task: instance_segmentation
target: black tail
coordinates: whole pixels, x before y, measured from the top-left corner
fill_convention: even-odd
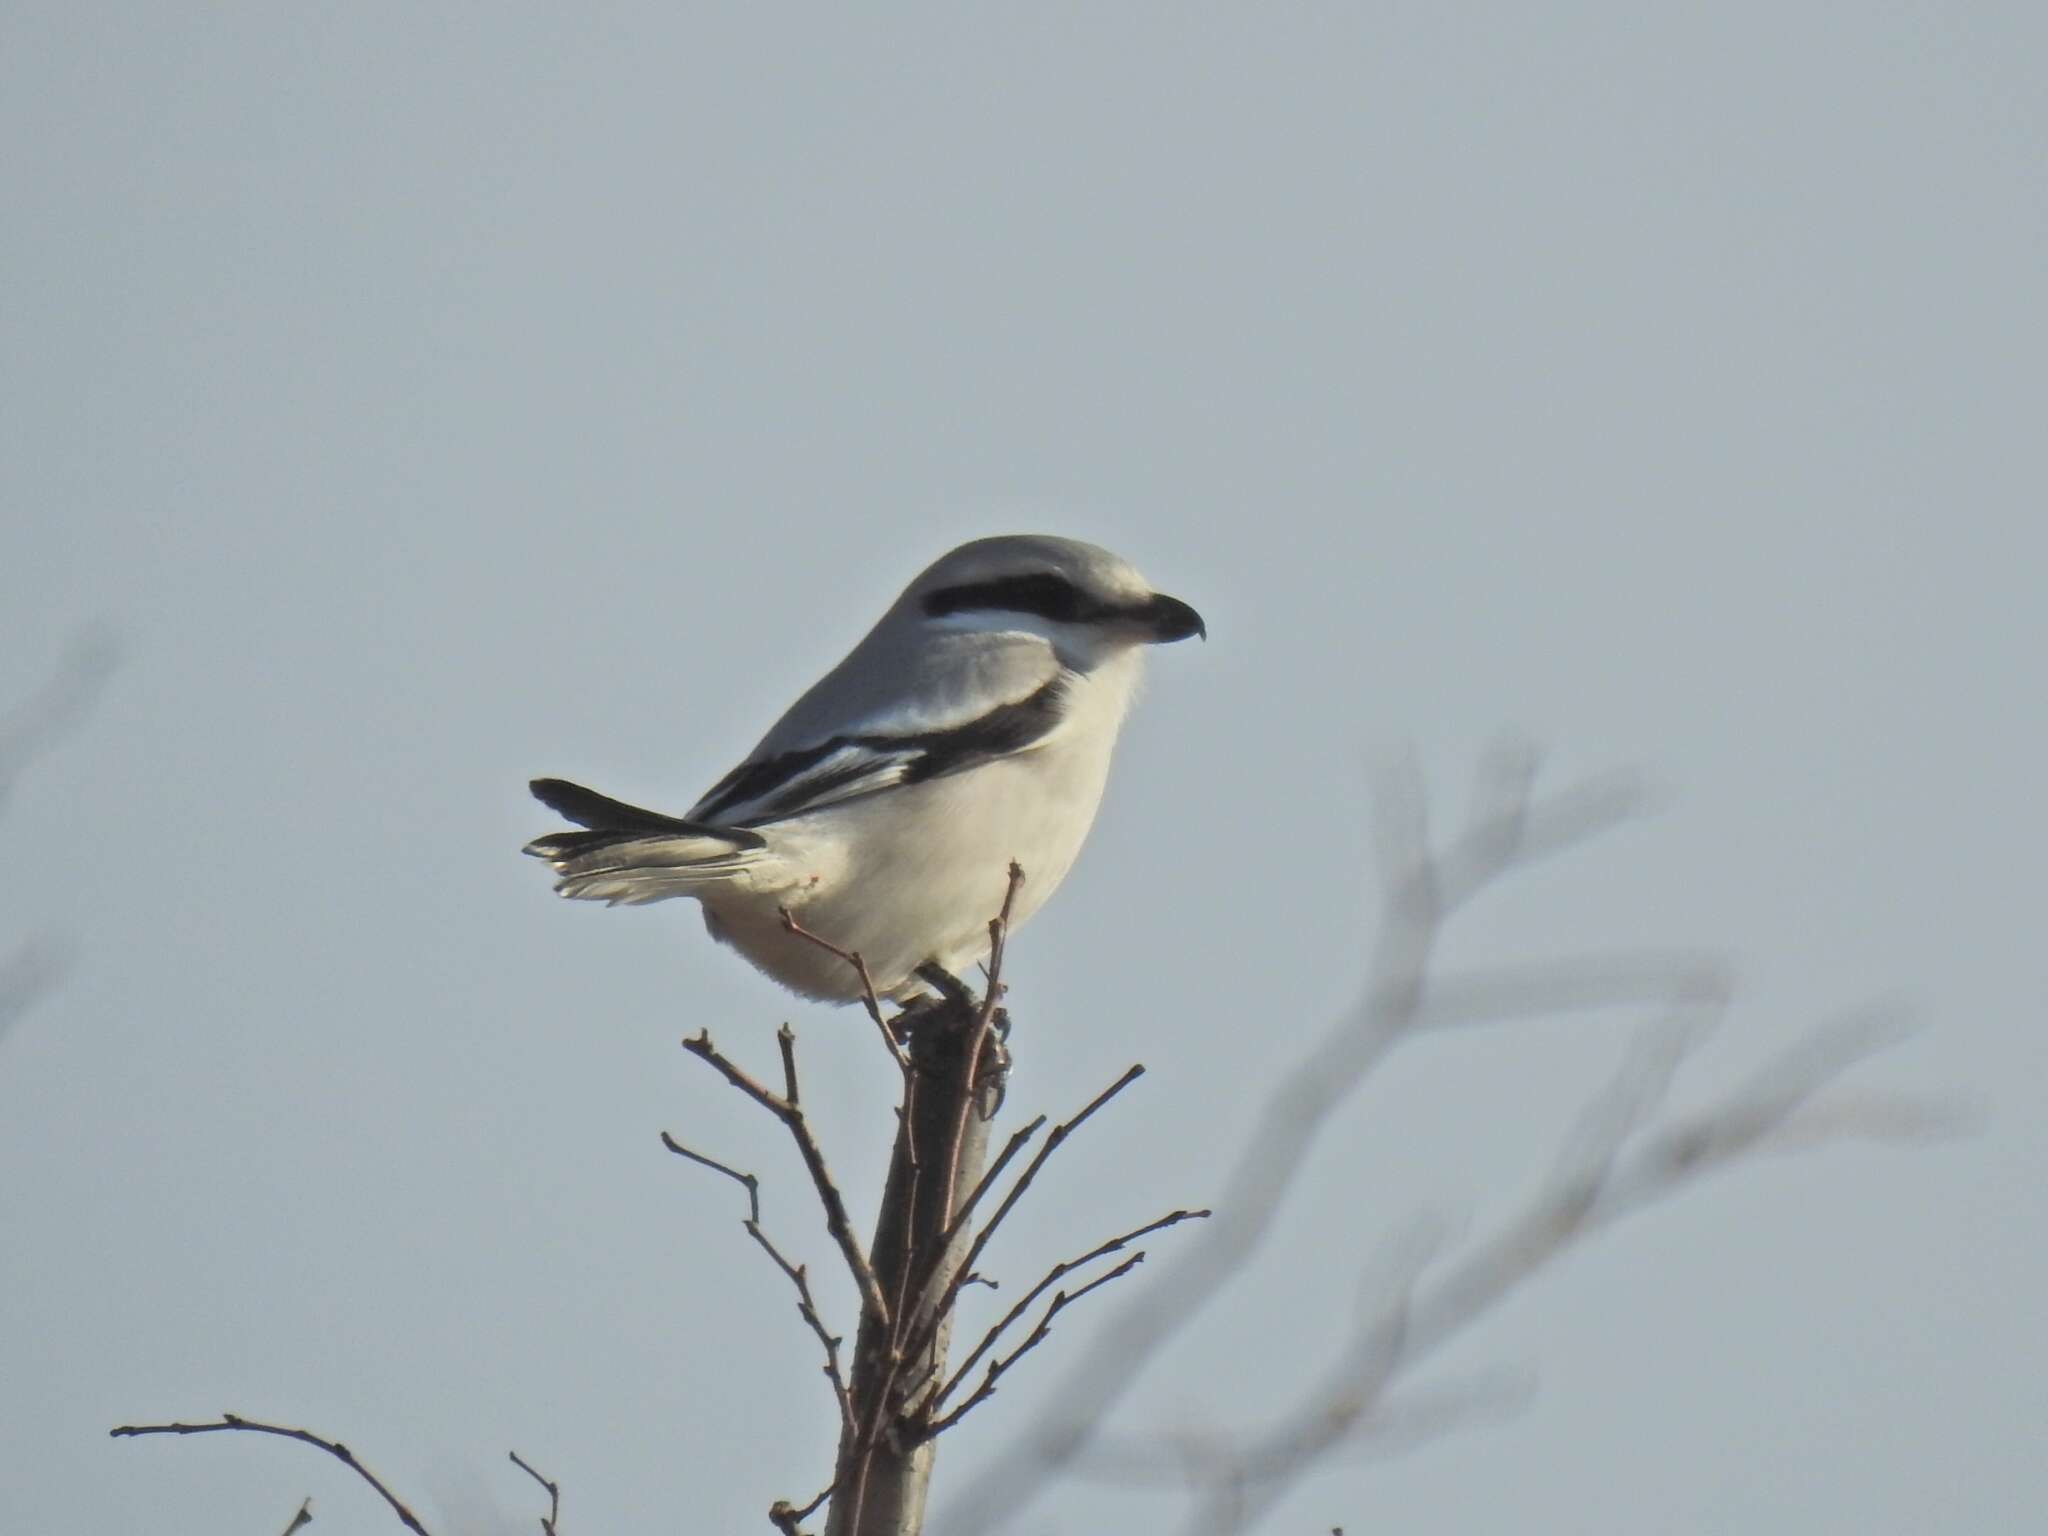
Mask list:
[[[528,849],[540,856],[554,858],[569,857],[642,836],[653,834],[714,837],[736,849],[763,847],[766,842],[756,834],[742,829],[715,828],[630,805],[571,782],[553,778],[531,780],[530,789],[536,799],[577,825],[592,830],[582,833],[560,833],[535,840]]]
[[[579,826],[608,831],[661,832],[699,830],[692,823],[624,803],[568,781],[552,778],[531,780],[530,789],[535,798]]]

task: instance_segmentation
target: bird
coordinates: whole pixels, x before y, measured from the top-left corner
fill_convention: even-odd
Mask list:
[[[1098,811],[1118,734],[1138,690],[1148,647],[1208,634],[1202,616],[1187,603],[1154,590],[1132,565],[1099,545],[1041,533],[981,537],[949,551],[915,577],[860,642],[777,720],[751,752],[679,817],[641,808],[556,777],[532,780],[532,795],[577,827],[532,839],[523,850],[552,866],[560,896],[627,906],[687,896],[700,902],[709,934],[797,995],[842,1004],[867,996],[860,972],[832,949],[859,955],[877,997],[907,1005],[929,990],[932,968],[951,978],[989,953],[989,922],[1007,891],[1013,862],[1024,871],[1009,918],[1013,929],[1037,912],[1069,873]]]

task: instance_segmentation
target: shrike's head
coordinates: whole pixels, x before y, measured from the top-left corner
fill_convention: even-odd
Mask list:
[[[1207,632],[1201,616],[1184,601],[1156,592],[1132,566],[1106,549],[1084,542],[1045,535],[1004,535],[969,542],[941,557],[913,582],[899,601],[898,609],[933,630],[1027,631],[1045,636],[1069,663],[1087,666],[1100,657],[1139,645],[1177,641]]]

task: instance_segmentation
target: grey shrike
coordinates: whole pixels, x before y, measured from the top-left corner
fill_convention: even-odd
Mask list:
[[[746,758],[679,818],[634,807],[557,778],[534,781],[534,796],[583,829],[538,837],[524,849],[553,866],[562,896],[630,905],[689,895],[702,903],[707,929],[772,978],[809,997],[847,1002],[860,994],[852,967],[784,928],[784,908],[810,933],[863,957],[879,994],[902,1002],[926,989],[916,972],[929,962],[955,974],[984,955],[1012,859],[1026,871],[1012,925],[1035,913],[1067,874],[1096,816],[1118,730],[1138,688],[1145,645],[1207,634],[1201,616],[1185,602],[1155,592],[1130,564],[1098,546],[1040,534],[978,539],[949,552],[916,578],[855,648],[788,710]]]

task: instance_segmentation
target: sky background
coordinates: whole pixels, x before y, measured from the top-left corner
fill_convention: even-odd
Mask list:
[[[2043,914],[2048,400],[2048,12],[2023,3],[903,7],[8,3],[0,30],[0,702],[27,698],[93,625],[117,635],[123,660],[93,710],[0,804],[9,861],[0,936],[70,945],[63,983],[0,1041],[0,1530],[278,1532],[310,1491],[321,1536],[396,1528],[346,1471],[305,1448],[250,1437],[110,1442],[112,1424],[236,1412],[310,1426],[356,1446],[441,1531],[531,1530],[540,1505],[504,1455],[515,1448],[565,1484],[564,1532],[762,1532],[771,1498],[810,1495],[828,1474],[833,1410],[784,1288],[740,1232],[738,1191],[660,1151],[659,1129],[762,1172],[769,1220],[849,1332],[854,1314],[791,1153],[676,1043],[698,1028],[765,1068],[778,1022],[795,1025],[822,1134],[866,1225],[884,1154],[892,1072],[857,1015],[796,1003],[705,939],[688,905],[615,912],[557,902],[518,844],[551,824],[523,783],[549,772],[678,809],[719,776],[930,558],[969,536],[1041,528],[1106,543],[1207,616],[1211,641],[1158,654],[1087,855],[1011,951],[1019,1065],[1008,1113],[1070,1112],[1133,1060],[1151,1073],[1060,1159],[990,1260],[1015,1287],[1109,1231],[1214,1195],[1260,1101],[1358,985],[1373,917],[1365,764],[1408,744],[1447,815],[1501,729],[1542,742],[1554,778],[1633,765],[1665,788],[1654,816],[1510,882],[1453,930],[1455,965],[1645,944],[1723,952],[1739,975],[1733,1010],[1680,1097],[1708,1092],[1844,1006],[1905,998],[1925,1028],[1860,1075],[1873,1088],[1953,1096],[1982,1128],[1936,1147],[1832,1149],[1736,1171],[1603,1237],[1517,1296],[1443,1363],[1527,1373],[1528,1406],[1392,1461],[1347,1461],[1297,1488],[1268,1529],[1863,1533],[2019,1529],[2040,1511],[2048,1376]],[[1615,1013],[1418,1041],[1321,1141],[1271,1254],[1122,1405],[1124,1431],[1208,1435],[1260,1421],[1345,1337],[1360,1272],[1418,1210],[1482,1231],[1529,1199],[1571,1119],[1644,1021]],[[1062,1483],[1014,1526],[1047,1534],[1173,1528],[1177,1494]],[[937,1505],[1039,1413],[1063,1360],[1039,1360],[942,1447]],[[1050,1346],[1072,1360],[1092,1337],[1080,1316]]]

